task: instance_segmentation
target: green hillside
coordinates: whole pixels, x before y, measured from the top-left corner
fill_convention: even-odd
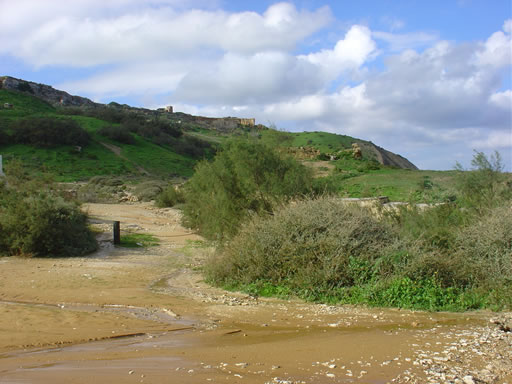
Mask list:
[[[13,122],[28,118],[49,117],[74,120],[85,130],[89,133],[91,139],[89,144],[79,149],[74,146],[69,145],[45,148],[7,142],[0,146],[0,153],[4,159],[4,163],[8,165],[9,161],[13,159],[18,159],[35,172],[48,172],[54,175],[57,181],[73,181],[84,180],[97,175],[147,175],[155,177],[183,176],[188,177],[192,175],[194,166],[198,159],[176,153],[164,145],[158,145],[136,134],[131,133],[134,139],[134,144],[126,144],[115,141],[101,135],[97,132],[103,127],[115,124],[93,117],[66,114],[41,100],[28,94],[0,89],[0,130],[10,134],[9,126]],[[13,104],[13,109],[2,108],[5,103]]]
[[[414,200],[419,201],[442,201],[450,197],[454,172],[438,172],[401,169],[400,160],[406,160],[366,141],[347,136],[323,132],[311,132],[291,133],[261,128],[250,130],[243,128],[228,133],[189,124],[179,126],[184,134],[179,138],[163,139],[146,135],[155,127],[144,126],[142,131],[124,131],[129,137],[130,143],[112,139],[99,133],[105,127],[120,127],[119,118],[128,119],[131,125],[149,120],[146,114],[138,114],[136,109],[127,110],[106,107],[99,112],[88,113],[83,109],[64,109],[56,108],[28,93],[0,89],[0,152],[6,165],[13,159],[19,159],[33,172],[48,172],[54,175],[56,180],[66,182],[87,180],[95,176],[106,175],[160,179],[174,177],[190,177],[198,160],[204,157],[193,151],[182,150],[188,145],[206,142],[217,147],[233,136],[257,139],[283,149],[296,148],[291,154],[298,156],[296,150],[301,147],[312,148],[317,151],[313,157],[297,157],[316,171],[319,181],[341,196],[352,197],[388,196],[392,201]],[[5,140],[6,134],[12,134],[13,123],[28,119],[36,119],[43,117],[73,120],[90,135],[90,143],[79,149],[74,145],[62,145],[47,148],[16,143],[12,138]],[[362,158],[354,158],[350,149],[355,142],[362,148]],[[335,161],[329,161],[327,154],[337,154]],[[391,159],[392,165],[381,164],[384,158]],[[13,104],[13,108],[3,108],[5,103]],[[172,124],[172,120],[167,120],[165,124]]]
[[[292,145],[296,147],[303,147],[310,146],[319,150],[323,153],[330,153],[345,149],[350,148],[353,143],[362,141],[346,135],[340,135],[324,132],[302,132],[300,133],[292,133],[293,138]]]

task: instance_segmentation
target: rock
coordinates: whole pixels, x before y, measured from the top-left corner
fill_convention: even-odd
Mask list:
[[[473,378],[473,377],[468,375],[468,376],[463,377],[462,381],[463,381],[464,384],[475,384],[475,382]]]

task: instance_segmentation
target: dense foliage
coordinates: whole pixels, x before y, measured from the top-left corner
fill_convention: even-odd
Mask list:
[[[114,126],[108,125],[110,126],[105,126],[98,131],[99,134],[108,138],[115,141],[126,144],[135,144],[135,140],[131,133],[119,126]]]
[[[403,307],[434,310],[461,310],[486,307],[499,308],[512,308],[512,187],[496,162],[486,161],[483,154],[477,152],[473,170],[461,172],[456,202],[441,204],[424,210],[409,204],[397,210],[379,212],[350,206],[335,197],[324,197],[314,200],[307,199],[281,208],[271,216],[252,217],[242,228],[211,260],[207,268],[207,276],[213,283],[261,294],[292,294],[312,300]]]
[[[170,185],[162,191],[157,197],[156,202],[157,207],[172,207],[176,205],[185,203],[185,198],[182,190],[177,188],[173,185]]]
[[[9,128],[12,132],[12,138],[14,142],[33,146],[47,148],[62,145],[70,145],[85,146],[90,142],[89,134],[75,121],[68,119],[62,119],[45,117],[39,118],[30,118],[19,120],[12,122]]]
[[[392,227],[379,221],[373,216],[355,206],[348,206],[339,199],[327,197],[314,200],[305,200],[279,209],[273,216],[255,218],[236,235],[211,264],[210,271],[214,279],[228,282],[232,279],[243,284],[262,281],[275,285],[283,285],[295,292],[310,291],[326,291],[367,281],[379,271],[371,269],[387,247],[391,246],[394,237]]]
[[[53,188],[52,184],[44,180],[29,181],[22,172],[15,168],[17,164],[11,164],[7,171],[9,183],[7,187],[4,181],[0,181],[0,255],[18,255],[44,257],[67,256],[79,256],[94,251],[97,245],[93,235],[86,224],[87,217],[75,203],[63,200]]]
[[[284,157],[269,147],[260,143],[248,141],[230,141],[212,162],[203,161],[197,165],[195,174],[184,187],[185,202],[184,210],[185,222],[190,226],[198,229],[206,237],[212,239],[223,239],[236,233],[242,221],[254,214],[272,213],[280,204],[293,198],[305,195],[311,192],[312,184],[312,177],[310,171],[291,158]]]

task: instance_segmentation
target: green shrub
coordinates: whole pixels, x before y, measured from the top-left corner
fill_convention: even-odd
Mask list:
[[[98,131],[99,134],[110,139],[121,143],[128,144],[135,144],[135,139],[128,130],[126,130],[119,126],[105,126]]]
[[[470,224],[459,232],[455,240],[454,251],[452,257],[457,263],[456,271],[458,280],[473,285],[489,288],[512,287],[512,210],[510,205],[495,208],[479,220]]]
[[[495,152],[489,159],[484,153],[476,151],[472,162],[473,169],[469,171],[463,169],[460,164],[455,165],[458,171],[457,186],[459,197],[459,203],[467,209],[480,216],[487,210],[500,205],[505,201],[509,201],[512,197],[512,184],[509,176],[502,172],[504,168],[499,152]]]
[[[157,207],[172,207],[178,204],[181,204],[185,202],[185,198],[182,190],[173,185],[170,185],[162,191],[157,197],[156,202]]]
[[[12,136],[14,141],[18,143],[23,144],[46,148],[62,145],[67,145],[86,146],[89,142],[90,138],[88,133],[74,120],[45,117],[43,118],[30,118],[16,121],[12,123],[10,127],[13,131]]]
[[[32,88],[28,82],[22,81],[18,83],[17,88],[19,91],[24,92],[28,92],[32,94],[34,94],[34,92]]]
[[[378,221],[370,212],[354,206],[348,206],[339,199],[323,197],[317,200],[309,200],[293,203],[279,210],[269,217],[256,217],[240,231],[208,265],[208,277],[219,284],[234,283],[244,285],[259,282],[266,282],[276,286],[288,287],[296,294],[317,291],[326,293],[341,287],[363,284],[374,279],[379,270],[375,268],[377,259],[388,252],[394,240],[394,231],[386,223]]]
[[[0,146],[9,144],[11,141],[11,140],[10,136],[6,133],[4,128],[0,126]]]
[[[5,254],[43,257],[62,256],[80,256],[95,250],[97,245],[93,235],[87,226],[86,217],[75,204],[67,202],[60,198],[47,193],[41,193],[25,197],[11,191],[10,197],[0,203],[0,252]]]
[[[186,202],[184,208],[185,225],[196,228],[206,237],[210,239],[223,239],[236,233],[242,221],[255,214],[262,214],[271,213],[281,204],[291,198],[311,193],[312,180],[311,171],[292,159],[281,155],[267,146],[260,143],[245,141],[231,141],[226,144],[225,149],[216,155],[213,162],[202,161],[197,165],[195,174],[185,186],[184,190]]]

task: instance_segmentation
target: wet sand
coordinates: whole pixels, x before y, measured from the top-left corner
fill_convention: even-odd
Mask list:
[[[304,303],[298,300],[259,299],[210,287],[203,282],[198,268],[211,250],[197,242],[202,238],[179,226],[179,213],[171,209],[159,210],[148,204],[118,205],[90,204],[87,209],[100,220],[120,220],[122,228],[141,233],[150,233],[160,238],[161,245],[144,249],[113,248],[107,241],[98,253],[86,258],[46,259],[0,258],[0,383],[89,383],[93,380],[98,383],[337,383],[438,382],[443,383],[512,382],[512,337],[488,321],[497,314],[482,312],[457,314],[416,312],[392,309],[372,309],[348,306],[339,307]],[[102,229],[109,230],[108,224],[101,224]]]

